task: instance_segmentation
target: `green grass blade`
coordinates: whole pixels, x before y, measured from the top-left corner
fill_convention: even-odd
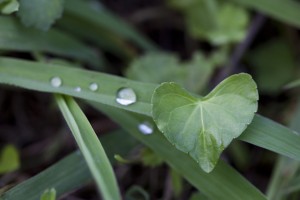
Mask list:
[[[104,199],[109,200],[115,200],[122,199],[118,188],[116,179],[113,170],[102,146],[91,126],[84,114],[74,100],[70,97],[60,95],[56,95],[56,100],[63,115],[68,124],[79,147],[95,180],[102,195]]]
[[[295,88],[300,86],[300,79],[296,79],[298,80],[295,80],[287,84],[284,88],[287,89]]]
[[[48,168],[40,173],[25,181],[17,185],[11,189],[5,192],[0,198],[2,200],[21,200],[38,199],[45,189],[50,188],[56,188],[58,198],[59,197],[66,193],[70,192],[92,181],[92,177],[88,168],[80,152],[76,151]],[[138,142],[131,137],[128,137],[124,131],[115,131],[117,132],[110,133],[100,137],[109,159],[110,159],[111,163],[115,163],[114,154],[119,153],[126,155]]]
[[[87,183],[92,180],[90,173],[86,164],[79,152],[76,152],[60,161],[55,164],[37,175],[14,187],[3,194],[0,199],[3,200],[11,200],[32,199],[37,200],[46,188],[56,188],[57,194],[59,196],[65,193],[75,189]]]
[[[300,191],[300,177],[299,175],[293,179],[285,189],[284,187],[284,194],[290,194],[294,192]]]
[[[300,7],[300,3],[295,0],[231,0],[245,6],[259,11],[266,14],[267,15],[288,24],[298,27],[300,27],[300,11],[299,13]]]
[[[56,65],[45,64],[14,59],[0,58],[0,83],[10,84],[29,89],[46,92],[57,93],[61,93],[104,104],[149,116],[151,116],[151,107],[150,102],[152,94],[157,85],[155,84],[144,83],[106,74]],[[245,141],[297,160],[300,160],[300,151],[299,146],[300,140],[300,136],[296,135],[294,131],[265,118],[256,115],[255,119],[248,127],[241,137]],[[122,87],[129,87],[133,89],[137,96],[137,102],[129,106],[122,106],[115,102],[117,90]],[[62,87],[52,87],[49,80],[54,76],[60,76],[63,82]],[[99,91],[93,92],[88,89],[89,84],[94,82],[99,84]],[[78,85],[82,88],[82,92],[77,92],[73,89]]]
[[[138,98],[138,102],[126,108],[126,109],[143,114],[150,114],[151,107],[150,102],[151,96],[156,86],[155,84],[143,83],[102,73],[95,72],[56,65],[33,62],[15,59],[1,58],[0,56],[0,83],[5,83],[30,89],[47,92],[65,94],[89,100],[96,101],[121,108],[125,107],[116,103],[115,99],[117,90],[123,87],[129,87],[134,88]],[[53,76],[59,76],[62,80],[62,87],[55,87],[51,86],[50,81]],[[99,87],[98,91],[94,92],[89,90],[89,85],[92,83],[97,83]],[[74,89],[76,87],[81,87],[82,91],[77,93]]]
[[[86,20],[92,23],[96,28],[102,28],[117,34],[121,37],[130,40],[138,45],[145,50],[157,50],[157,47],[153,44],[147,39],[141,35],[132,27],[131,27],[122,20],[116,16],[111,13],[106,9],[102,5],[101,10],[98,11],[90,6],[85,1],[79,0],[66,0],[65,12],[72,15]]]
[[[217,166],[212,172],[208,174],[201,170],[198,165],[189,155],[178,150],[170,143],[166,139],[157,129],[150,135],[143,135],[138,129],[139,124],[145,121],[151,122],[151,118],[132,113],[122,110],[98,104],[92,104],[114,120],[133,136],[149,147],[160,156],[173,168],[185,177],[189,182],[206,195],[212,199],[233,200],[263,200],[267,200],[260,191],[259,191],[238,173],[232,168],[220,160]]]
[[[276,163],[270,180],[266,191],[266,196],[267,194],[268,199],[277,200],[286,199],[292,193],[300,189],[299,172],[298,175],[298,179],[297,177],[297,173],[299,170],[300,164],[299,162],[283,156],[278,156],[277,162]],[[299,125],[300,117],[300,103],[299,98],[297,104],[297,105],[290,122],[289,123],[289,127],[293,128],[295,130],[299,131],[300,129]],[[297,182],[298,184],[298,189],[297,186]]]
[[[300,159],[299,155],[300,151],[299,146],[300,137],[294,131],[262,116],[256,115],[253,121],[239,138],[241,140],[252,144],[272,151],[299,161]]]
[[[98,55],[91,49],[82,43],[71,36],[64,33],[55,29],[52,29],[47,32],[37,30],[33,28],[27,28],[22,25],[17,19],[11,17],[5,16],[0,16],[0,22],[1,26],[0,33],[0,50],[8,50],[24,52],[38,51],[50,53],[55,55],[64,56],[83,61],[96,66],[99,66],[102,62]]]

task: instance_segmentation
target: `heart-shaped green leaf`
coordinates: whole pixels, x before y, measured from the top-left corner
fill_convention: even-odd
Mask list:
[[[228,146],[233,139],[237,137],[245,130],[247,126],[252,120],[257,109],[257,104],[258,96],[257,87],[251,76],[245,73],[241,73],[230,77],[221,82],[213,91],[203,98],[199,98],[190,94],[180,86],[174,83],[163,83],[156,89],[152,97],[152,114],[158,128],[166,137],[173,144],[180,150],[189,154],[198,162],[204,171],[209,172],[214,168],[222,151]]]

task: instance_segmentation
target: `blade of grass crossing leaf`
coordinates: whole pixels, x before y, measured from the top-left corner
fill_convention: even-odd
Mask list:
[[[38,199],[45,189],[50,188],[56,188],[57,197],[61,197],[63,194],[68,193],[86,184],[92,180],[92,177],[84,159],[79,151],[77,151],[64,158],[38,174],[23,182],[19,184],[2,194],[0,198],[2,200],[21,200]],[[131,137],[128,137],[125,132],[120,130],[101,136],[101,140],[111,163],[115,163],[115,159],[113,157],[115,153],[122,153],[122,155],[126,155],[138,142]]]
[[[60,95],[56,95],[56,100],[67,122],[84,157],[98,186],[99,191],[101,191],[102,196],[107,200],[121,200],[120,194],[115,176],[112,168],[103,148],[101,144],[88,121],[83,113],[79,107],[74,100],[70,97],[64,97]]]
[[[65,94],[100,103],[142,114],[147,116],[151,116],[151,106],[150,102],[152,94],[157,85],[135,81],[115,76],[79,69],[75,69],[63,66],[32,62],[15,59],[11,59],[0,57],[0,83],[9,84],[29,89],[46,92]],[[299,146],[300,140],[300,136],[296,135],[294,131],[283,126],[273,121],[258,115],[255,115],[254,119],[239,139],[297,160],[300,160],[300,150]],[[117,91],[123,87],[128,87],[133,89],[137,97],[137,102],[129,106],[124,106],[117,103],[116,98]],[[50,79],[55,76],[59,76],[62,80],[62,84],[59,88],[51,86]],[[96,83],[102,88],[97,91],[89,91],[88,86],[92,83]],[[82,87],[81,92],[73,91],[76,86]]]
[[[185,177],[189,182],[206,195],[212,199],[233,200],[266,200],[263,194],[259,191],[237,172],[221,160],[214,170],[208,174],[201,170],[198,165],[189,155],[178,150],[170,143],[166,139],[156,128],[153,133],[149,135],[142,134],[138,129],[139,124],[145,121],[152,122],[151,118],[132,113],[130,112],[99,104],[91,104],[95,107],[103,112],[110,117],[133,136],[149,147],[160,156],[173,168]]]
[[[231,0],[247,7],[255,9],[270,16],[283,22],[298,27],[300,27],[300,11],[299,13],[300,7],[300,3],[295,0],[271,0],[273,1],[267,0]]]

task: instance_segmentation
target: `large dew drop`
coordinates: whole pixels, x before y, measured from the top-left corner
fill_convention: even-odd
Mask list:
[[[60,77],[56,76],[51,78],[50,82],[53,87],[57,87],[57,88],[61,86],[62,85],[62,81]]]
[[[97,91],[98,89],[98,84],[96,83],[92,83],[89,85],[89,89],[92,91]]]
[[[148,135],[153,133],[153,128],[154,130],[153,124],[150,123],[146,121],[138,125],[138,128],[141,133],[145,135]]]
[[[132,104],[136,102],[136,95],[134,91],[132,90],[134,89],[128,88],[122,88],[117,91],[116,100],[116,102],[122,105],[126,105],[125,106]]]

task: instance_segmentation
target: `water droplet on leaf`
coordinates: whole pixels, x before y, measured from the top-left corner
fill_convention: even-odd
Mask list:
[[[92,83],[89,85],[89,89],[92,91],[97,91],[98,87],[98,84],[96,83]]]
[[[51,78],[50,82],[53,87],[57,87],[57,88],[61,86],[62,85],[62,81],[60,77],[56,76]]]
[[[81,92],[81,87],[78,86],[77,88],[76,86],[74,90],[77,92]]]
[[[121,104],[122,105],[127,105],[125,106],[132,104],[136,102],[136,95],[134,91],[132,90],[134,89],[128,88],[122,88],[118,90],[117,93],[116,99],[117,103]]]
[[[153,124],[146,121],[138,125],[138,127],[139,131],[145,135],[148,135],[153,133],[153,128],[154,130]]]

